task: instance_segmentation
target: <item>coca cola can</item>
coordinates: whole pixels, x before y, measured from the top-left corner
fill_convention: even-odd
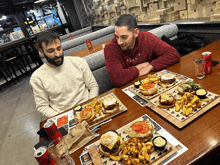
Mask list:
[[[212,56],[211,52],[203,52],[202,55],[202,59],[204,60],[205,68],[205,74],[211,74],[212,72]]]
[[[63,137],[58,129],[56,125],[52,120],[48,120],[44,125],[44,128],[47,133],[49,137],[52,141],[59,138],[63,138]],[[56,140],[54,145],[58,144],[59,142],[60,141]]]
[[[46,146],[41,146],[43,147],[38,148],[35,152],[34,154],[35,158],[39,163],[41,165],[58,165],[57,161],[50,155]]]

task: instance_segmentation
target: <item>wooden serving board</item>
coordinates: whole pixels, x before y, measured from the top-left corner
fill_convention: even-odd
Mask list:
[[[117,97],[117,96],[112,93],[111,93],[107,95],[98,99],[99,101],[99,99],[103,100],[106,97],[110,96],[114,97],[117,101],[117,102],[119,105],[119,110],[118,110],[115,112],[111,114],[106,114],[101,111],[100,110],[100,114],[98,113],[97,113],[95,118],[92,121],[88,122],[90,128],[91,127],[92,127],[103,122],[103,121],[107,120],[124,112],[127,111],[127,107],[125,106],[124,105]],[[79,116],[80,112],[81,111],[77,111],[75,112],[74,110],[74,116],[76,120],[76,124],[80,122],[81,122],[80,115]],[[87,105],[91,103],[92,103],[92,101],[86,104],[82,105],[83,108]]]
[[[183,115],[182,113],[182,109],[178,112],[176,112],[175,107],[175,106],[171,108],[161,108],[157,106],[157,102],[159,98],[159,96],[156,97],[151,100],[150,101],[147,105],[147,107],[151,108],[152,110],[156,112],[163,117],[172,123],[179,128],[182,128],[189,123],[201,115],[209,110],[214,106],[220,102],[220,98],[217,94],[207,91],[207,96],[210,100],[207,102],[202,102],[201,106],[193,110],[193,113],[187,116]],[[178,93],[177,88],[179,86],[177,86],[166,92],[171,93],[172,93],[173,96],[177,98],[183,96]]]
[[[166,146],[163,150],[159,150],[155,149],[153,153],[149,154],[150,156],[150,160],[148,164],[158,164],[173,154],[177,151],[177,148],[172,145],[168,140]],[[144,117],[143,116],[139,118],[116,130],[123,141],[127,141],[130,137],[129,135],[124,132],[135,122],[138,121],[144,121]],[[119,165],[123,164],[122,161],[114,161],[108,157],[101,155],[100,154],[103,164],[112,165]],[[155,130],[153,130],[153,135],[149,141],[153,141],[151,140],[156,136],[160,136],[160,134]],[[98,150],[98,148],[100,144],[100,140],[99,140],[95,142],[95,146],[96,146]]]
[[[173,86],[165,88],[160,86],[159,84],[158,87],[157,93],[153,94],[155,95],[150,96],[146,96],[141,93],[138,87],[137,89],[134,85],[134,84],[127,88],[130,90],[130,91],[139,96],[143,99],[147,101],[148,101],[164,92],[169,90],[176,86],[182,82],[182,78],[179,77],[179,75],[175,77],[176,79],[175,84]],[[155,75],[160,78],[161,76],[165,74],[165,73],[161,71],[162,72],[158,72],[153,75]]]

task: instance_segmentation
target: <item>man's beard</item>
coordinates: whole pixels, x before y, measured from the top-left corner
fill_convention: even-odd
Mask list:
[[[125,44],[125,48],[123,48],[120,46],[123,51],[125,51],[129,49],[132,49],[130,48],[134,45],[132,44],[135,43],[135,38],[133,33],[133,35],[131,41],[128,46],[128,44]]]
[[[44,53],[45,59],[46,57],[47,62],[53,65],[58,67],[59,66],[63,64],[64,59],[64,55],[62,53],[62,55],[58,57],[50,58]],[[54,61],[58,59],[61,58],[61,60],[59,61]]]

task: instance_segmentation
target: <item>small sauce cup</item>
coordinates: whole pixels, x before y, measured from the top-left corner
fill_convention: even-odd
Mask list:
[[[167,141],[164,137],[160,136],[157,136],[153,138],[152,142],[156,149],[163,150],[165,147],[167,143]]]

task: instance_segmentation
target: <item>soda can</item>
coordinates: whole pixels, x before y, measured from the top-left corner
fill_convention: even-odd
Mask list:
[[[205,66],[205,74],[211,74],[212,72],[212,56],[211,52],[203,52],[202,55],[202,59],[204,60]]]
[[[59,138],[59,137],[62,138],[63,138],[63,137],[58,129],[56,125],[52,120],[48,120],[44,125],[44,128],[49,137],[52,141]],[[55,145],[59,143],[59,142],[60,141],[56,141],[57,143],[53,145]]]
[[[46,146],[41,146],[43,147],[38,148],[35,152],[34,154],[35,158],[39,163],[41,165],[58,165],[57,161],[50,155]]]

